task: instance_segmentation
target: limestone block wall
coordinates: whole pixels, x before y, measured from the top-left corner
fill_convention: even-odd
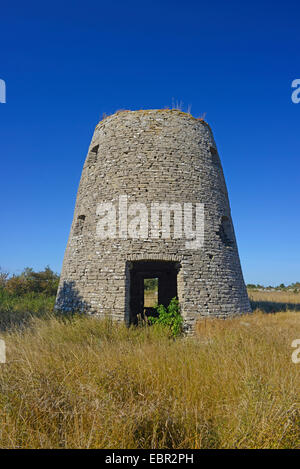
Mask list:
[[[206,123],[178,110],[149,110],[145,111],[123,111],[108,117],[99,123],[96,127],[84,165],[78,191],[73,221],[63,263],[62,273],[57,298],[56,307],[66,311],[80,309],[101,315],[110,314],[115,320],[130,321],[130,263],[139,260],[152,260],[175,261],[180,264],[177,282],[178,296],[187,328],[192,328],[197,318],[209,316],[227,317],[231,315],[245,313],[251,310],[243,278],[231,216],[227,191],[220,160],[211,130]],[[155,238],[133,239],[119,233],[112,239],[100,239],[97,235],[97,227],[101,216],[97,207],[104,202],[113,203],[116,207],[117,223],[119,219],[118,209],[120,196],[127,196],[127,204],[142,203],[149,207],[149,216],[151,203],[155,202],[204,204],[204,246],[198,249],[189,249],[184,238]]]

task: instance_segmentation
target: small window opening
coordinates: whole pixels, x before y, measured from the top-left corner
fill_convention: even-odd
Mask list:
[[[95,145],[90,151],[88,155],[88,157],[87,161],[88,165],[95,164],[97,160],[98,153],[99,147],[99,145]]]
[[[224,216],[223,216],[221,220],[221,222],[218,232],[217,230],[217,234],[220,238],[224,245],[229,247],[234,245],[233,244],[233,232],[231,223],[228,217]]]
[[[144,308],[155,308],[158,304],[158,278],[144,278]]]
[[[221,167],[220,159],[216,148],[212,146],[211,145],[210,150],[212,156],[212,160],[213,164],[214,164],[219,167]]]
[[[75,227],[74,232],[75,235],[81,235],[82,233],[85,219],[85,215],[81,215],[79,216],[78,216]]]

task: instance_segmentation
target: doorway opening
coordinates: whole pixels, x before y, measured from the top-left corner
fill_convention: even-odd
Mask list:
[[[130,277],[130,324],[137,324],[139,317],[143,318],[156,315],[156,306],[161,304],[167,307],[173,297],[177,297],[177,286],[178,262],[170,261],[135,261],[131,262]]]

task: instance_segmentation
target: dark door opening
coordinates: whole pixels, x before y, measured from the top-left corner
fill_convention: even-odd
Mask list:
[[[154,316],[156,313],[155,306],[162,304],[167,307],[173,297],[177,297],[177,283],[178,263],[171,261],[136,261],[131,263],[132,267],[130,271],[130,324],[137,324],[139,314],[143,319],[146,316]]]

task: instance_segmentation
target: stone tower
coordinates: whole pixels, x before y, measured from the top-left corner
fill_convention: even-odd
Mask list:
[[[231,216],[227,191],[220,160],[212,133],[208,124],[178,110],[141,110],[137,111],[121,111],[104,119],[96,127],[85,162],[78,191],[73,221],[64,259],[56,306],[63,311],[80,310],[104,316],[108,314],[114,319],[134,323],[138,314],[144,312],[144,278],[158,278],[158,302],[167,305],[173,296],[178,296],[186,328],[192,328],[197,319],[209,316],[226,317],[251,311],[242,273]]]

